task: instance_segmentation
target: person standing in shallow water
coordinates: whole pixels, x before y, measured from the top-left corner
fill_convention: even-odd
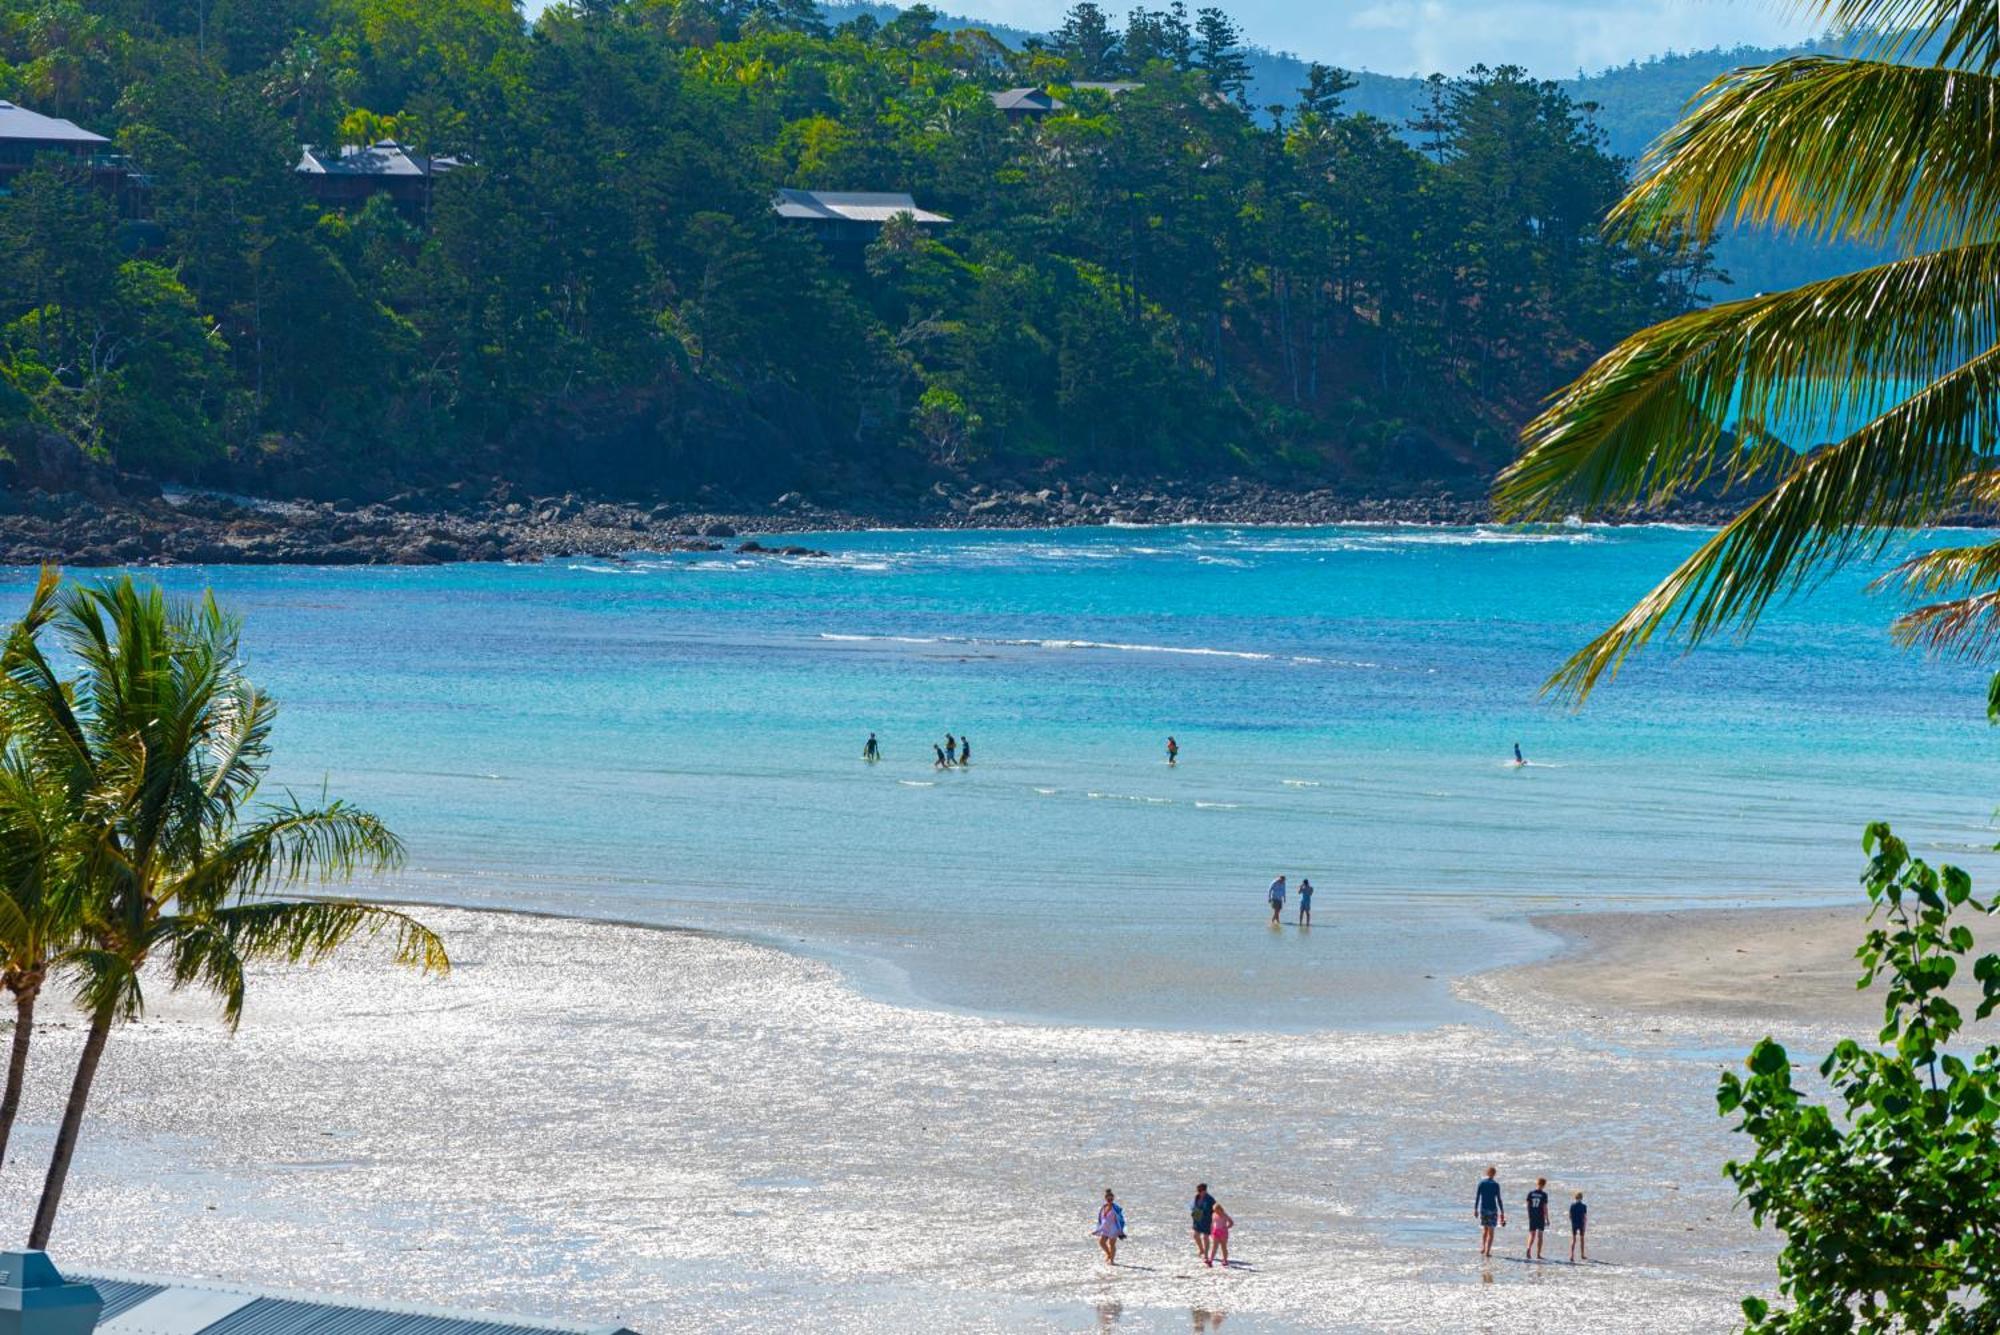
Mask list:
[[[1482,1228],[1480,1253],[1490,1258],[1496,1226],[1505,1226],[1504,1206],[1501,1189],[1497,1181],[1497,1166],[1489,1166],[1483,1179],[1478,1183],[1475,1196],[1475,1214]]]
[[[1311,907],[1314,888],[1309,878],[1302,878],[1298,890],[1298,922],[1301,927],[1309,927],[1311,923]]]
[[[1267,892],[1267,898],[1271,911],[1271,924],[1278,926],[1286,895],[1286,877],[1280,874],[1271,884]]]
[[[1570,1260],[1573,1263],[1579,1259],[1587,1260],[1587,1252],[1585,1242],[1587,1208],[1581,1191],[1576,1191],[1569,1209],[1569,1215],[1571,1231]]]
[[[871,732],[864,746],[863,756],[864,760],[871,761],[879,760],[879,746],[875,732]]]
[[[1537,1178],[1536,1187],[1528,1193],[1526,1199],[1528,1229],[1527,1258],[1543,1260],[1542,1252],[1548,1221],[1549,1194],[1546,1189],[1546,1177]]]
[[[1097,1240],[1106,1263],[1115,1264],[1117,1244],[1125,1235],[1125,1223],[1122,1208],[1116,1203],[1114,1193],[1106,1188],[1093,1233]]]
[[[1199,1255],[1205,1264],[1212,1264],[1212,1229],[1216,1201],[1209,1193],[1207,1183],[1197,1183],[1195,1196],[1190,1206],[1191,1228]]]
[[[959,743],[959,764],[961,767],[970,765],[971,751],[969,737],[961,737]]]
[[[1167,762],[1169,766],[1176,766],[1179,748],[1177,742],[1171,734],[1166,741]]]
[[[944,746],[944,753],[947,763],[955,765],[957,761],[957,744],[956,739],[952,734],[947,733]]]
[[[934,764],[934,769],[941,770],[948,767],[950,762],[946,758],[944,751],[935,742],[933,746],[935,759]]]

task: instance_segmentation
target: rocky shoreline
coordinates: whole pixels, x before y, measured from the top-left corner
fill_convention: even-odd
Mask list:
[[[818,549],[759,539],[884,528],[993,529],[1115,524],[1477,524],[1492,519],[1485,499],[1438,495],[1355,499],[1326,490],[1288,491],[1248,481],[1205,484],[1107,484],[1101,489],[1062,486],[1031,491],[972,484],[961,489],[939,484],[912,504],[818,503],[793,492],[756,511],[724,501],[643,505],[575,496],[530,497],[501,484],[479,491],[462,484],[373,503],[261,500],[193,490],[134,495],[25,492],[0,502],[0,564],[29,565],[50,562],[79,566],[207,564],[424,565],[464,561],[528,562],[578,556],[618,558],[637,553],[692,551],[814,556]],[[1677,508],[1673,520],[1713,523],[1728,516],[1731,506]]]

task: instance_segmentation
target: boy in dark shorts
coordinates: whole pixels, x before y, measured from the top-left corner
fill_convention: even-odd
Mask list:
[[[1570,1259],[1572,1263],[1580,1259],[1588,1260],[1585,1245],[1587,1207],[1583,1200],[1583,1192],[1576,1191],[1569,1209],[1569,1215],[1571,1231]]]
[[[1526,1256],[1531,1259],[1542,1259],[1542,1249],[1548,1222],[1549,1194],[1546,1189],[1546,1177],[1539,1177],[1535,1188],[1528,1193],[1526,1199],[1528,1222],[1528,1240]]]
[[[1483,1179],[1478,1183],[1475,1196],[1475,1214],[1482,1228],[1480,1252],[1482,1256],[1490,1257],[1496,1225],[1504,1227],[1505,1221],[1501,1189],[1497,1181],[1497,1166],[1489,1166]]]

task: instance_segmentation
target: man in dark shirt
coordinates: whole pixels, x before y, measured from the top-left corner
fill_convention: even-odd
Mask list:
[[[1532,1259],[1542,1260],[1542,1249],[1548,1222],[1548,1209],[1549,1195],[1546,1189],[1546,1177],[1539,1177],[1535,1188],[1528,1193],[1526,1199],[1528,1218],[1528,1237],[1527,1256]]]
[[[1587,1252],[1585,1246],[1587,1207],[1583,1200],[1583,1193],[1579,1191],[1574,1193],[1573,1201],[1569,1208],[1571,1232],[1570,1260],[1574,1262],[1580,1258],[1587,1261]]]
[[[1216,1201],[1210,1194],[1206,1183],[1199,1183],[1190,1208],[1192,1230],[1199,1254],[1206,1264],[1212,1264],[1212,1225]]]
[[[1495,1226],[1505,1226],[1504,1206],[1501,1189],[1497,1181],[1497,1167],[1489,1166],[1484,1177],[1478,1184],[1475,1196],[1475,1215],[1481,1225],[1482,1231],[1480,1255],[1491,1257]]]

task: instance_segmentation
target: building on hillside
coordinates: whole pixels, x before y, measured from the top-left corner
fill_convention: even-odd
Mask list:
[[[11,192],[12,182],[38,160],[54,157],[89,172],[93,184],[117,196],[121,214],[129,216],[136,208],[135,193],[144,180],[130,170],[127,159],[115,152],[111,141],[70,121],[42,114],[8,101],[0,100],[0,198]]]
[[[60,1275],[43,1252],[0,1253],[0,1327],[20,1335],[635,1335],[623,1326],[577,1324],[526,1317],[459,1311],[272,1289],[214,1280],[189,1280],[104,1273]]]
[[[1143,82],[1131,81],[1073,81],[1070,86],[1074,90],[1083,90],[1099,92],[1114,98],[1122,94],[1144,88]]]
[[[347,210],[361,207],[377,194],[386,194],[405,217],[421,222],[429,212],[435,180],[464,164],[462,159],[451,156],[431,156],[419,153],[391,139],[365,145],[344,145],[334,152],[305,145],[295,170],[304,180],[314,200],[323,208]]]
[[[844,252],[856,255],[879,236],[885,223],[899,214],[908,214],[915,223],[927,229],[950,224],[949,217],[917,207],[911,194],[900,192],[844,192],[779,189],[772,204],[778,216],[795,225],[808,228],[815,239],[837,253]]]
[[[1020,87],[989,94],[994,105],[1012,121],[1024,121],[1065,109],[1066,104],[1041,87]]]

